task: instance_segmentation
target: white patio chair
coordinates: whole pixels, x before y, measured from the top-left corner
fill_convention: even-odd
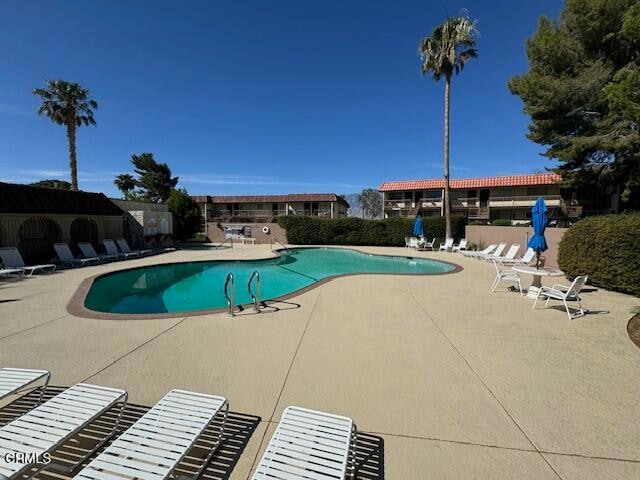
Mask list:
[[[580,292],[588,280],[588,276],[577,276],[569,287],[558,284],[553,285],[552,287],[542,286],[538,291],[532,309],[535,309],[538,299],[542,296],[546,296],[545,308],[551,299],[561,300],[565,308],[567,314],[570,320],[584,316],[585,312],[581,305],[581,300],[579,296]],[[567,301],[577,301],[578,305],[578,313],[575,315],[571,315]]]
[[[464,238],[460,240],[460,241],[456,246],[455,243],[452,247],[452,252],[458,252],[465,251],[467,247],[468,242],[466,238]]]
[[[118,258],[122,258],[126,259],[139,256],[139,253],[130,253],[120,252],[117,247],[115,243],[112,239],[104,239],[103,244],[106,250],[108,255],[113,255]]]
[[[88,242],[80,242],[78,245],[82,253],[85,258],[98,258],[102,262],[109,260],[117,260],[119,255],[105,254],[97,254],[92,244]]]
[[[472,251],[468,250],[461,252],[464,256],[471,258],[474,258],[478,256],[491,254],[496,248],[498,244],[491,244],[484,249],[482,250],[476,250]]]
[[[79,479],[104,480],[129,479],[133,478],[158,480],[168,478],[180,462],[212,423],[219,413],[222,417],[220,426],[216,426],[216,438],[213,448],[210,448],[204,461],[193,478],[200,478],[220,444],[227,417],[228,402],[225,398],[181,390],[171,390],[156,404],[74,477]]]
[[[50,273],[54,272],[56,268],[56,264],[47,264],[27,266],[16,247],[2,247],[0,250],[0,258],[4,266],[9,269],[22,269],[28,276],[32,276],[36,272],[40,271]]]
[[[492,255],[484,257],[484,261],[490,261],[495,260],[499,262],[513,260],[520,248],[520,244],[512,244],[507,252],[504,256],[496,255]]]
[[[502,258],[499,261],[500,264],[513,266],[518,265],[526,265],[530,263],[535,257],[535,252],[532,248],[528,248],[523,256],[519,258],[510,259]]]
[[[505,281],[513,283],[517,285],[521,295],[524,295],[522,288],[520,279],[519,274],[510,268],[505,268],[499,265],[497,261],[493,258],[492,262],[496,271],[496,276],[493,282],[491,289],[493,294],[501,281]]]
[[[28,388],[33,388],[32,385],[43,380],[43,384],[37,404],[41,402],[44,393],[48,385],[50,378],[50,372],[45,370],[41,370],[3,367],[5,368],[0,368],[0,399],[12,394],[19,393]]]
[[[122,252],[127,253],[137,253],[141,256],[150,254],[153,251],[149,249],[136,250],[132,250],[129,246],[127,242],[124,238],[117,238],[116,241],[118,246]]]
[[[409,248],[410,246],[410,238],[409,236],[405,236],[404,238],[405,244],[405,248]]]
[[[79,459],[73,468],[77,467],[114,435],[119,424],[122,412],[126,404],[127,392],[123,390],[79,383],[67,389],[11,422],[0,428],[0,474],[10,479],[18,478],[26,474],[31,478],[49,465],[36,463],[45,454],[55,450],[117,404],[122,403],[117,419],[111,431],[98,441],[97,445]],[[6,453],[17,452],[28,454],[20,457],[12,457]],[[32,467],[36,467],[37,472],[26,472]]]
[[[453,247],[454,239],[452,238],[446,238],[445,242],[440,244],[439,247],[439,251],[447,251]]]
[[[72,267],[79,266],[89,265],[93,264],[97,264],[101,261],[99,257],[95,257],[75,258],[69,247],[66,243],[57,243],[53,245],[53,246],[58,258],[60,264],[64,265],[68,265]]]
[[[488,254],[484,254],[478,255],[473,258],[475,258],[482,261],[488,259],[489,261],[493,258],[495,258],[500,257],[502,253],[506,247],[506,243],[500,243],[494,250],[492,253]]]
[[[421,251],[425,251],[429,249],[434,252],[434,247],[436,239],[435,236],[431,242],[430,242],[425,238],[424,237],[423,241],[418,243],[417,250]]]
[[[288,479],[341,480],[355,477],[355,449],[357,438],[357,430],[353,421],[349,418],[303,408],[290,406],[285,409],[278,425],[253,475],[251,480]]]

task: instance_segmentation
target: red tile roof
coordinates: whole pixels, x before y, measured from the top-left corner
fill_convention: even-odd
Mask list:
[[[341,197],[332,193],[304,193],[300,194],[270,195],[222,196],[193,196],[194,200],[198,203],[273,203],[298,202],[339,202],[344,204],[348,207],[348,203]]]
[[[461,179],[450,179],[450,187],[453,189],[469,189],[482,188],[545,185],[554,184],[560,182],[561,176],[555,173],[544,173],[506,176],[480,177]],[[444,189],[444,179],[424,179],[422,180],[392,181],[388,182],[383,182],[378,189],[383,192],[394,191],[415,190]]]

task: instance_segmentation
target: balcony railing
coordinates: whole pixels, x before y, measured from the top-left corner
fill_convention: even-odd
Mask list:
[[[522,195],[522,196],[499,196],[490,197],[481,201],[479,197],[451,197],[451,206],[455,209],[474,209],[490,207],[494,208],[523,207],[529,207],[534,205],[536,201],[540,196],[544,199],[548,206],[554,207],[562,205],[562,200],[560,195]],[[443,197],[432,197],[430,198],[422,198],[415,202],[408,200],[388,200],[384,202],[385,209],[400,210],[402,211],[423,208],[442,208]]]
[[[211,212],[211,217],[215,219],[225,219],[229,218],[238,219],[271,219],[278,216],[283,216],[287,215],[287,211],[283,208],[278,210],[218,210]],[[318,209],[316,210],[302,210],[290,211],[288,215],[300,215],[326,217],[331,217],[331,210]]]
[[[493,197],[489,197],[489,206],[494,207],[522,207],[533,206],[540,196],[544,199],[548,206],[560,206],[561,202],[561,195],[531,195],[529,196],[515,196]]]

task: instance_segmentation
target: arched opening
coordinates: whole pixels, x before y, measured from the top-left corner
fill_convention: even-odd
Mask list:
[[[53,248],[53,244],[61,241],[62,237],[61,230],[58,224],[52,219],[44,217],[31,217],[23,222],[19,227],[18,236],[18,248],[23,258],[27,264],[36,264],[49,262],[55,255]]]
[[[82,242],[88,242],[95,246],[98,242],[98,227],[95,221],[89,218],[83,217],[79,217],[72,221],[70,228],[70,247],[75,254],[79,253],[78,244]]]

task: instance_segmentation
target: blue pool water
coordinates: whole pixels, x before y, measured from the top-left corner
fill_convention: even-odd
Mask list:
[[[223,289],[225,276],[232,271],[236,280],[236,304],[252,303],[246,287],[249,278],[254,270],[260,272],[263,300],[273,299],[289,294],[327,278],[341,275],[362,273],[415,274],[442,274],[456,269],[455,265],[433,260],[365,254],[354,250],[333,248],[300,248],[283,252],[281,257],[267,260],[194,262],[151,266],[111,273],[98,277],[93,283],[85,301],[86,308],[101,312],[135,314],[150,313],[185,312],[226,307]]]

